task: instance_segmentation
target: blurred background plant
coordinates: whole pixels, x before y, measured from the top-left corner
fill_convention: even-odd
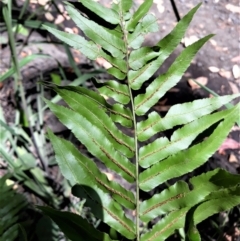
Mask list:
[[[71,185],[62,176],[55,161],[51,146],[45,134],[46,128],[50,127],[53,131],[79,145],[69,132],[65,129],[47,109],[42,100],[43,95],[55,103],[62,100],[37,82],[41,81],[49,81],[59,85],[84,86],[88,88],[94,88],[88,80],[97,75],[104,79],[104,67],[108,64],[99,58],[97,63],[91,63],[78,52],[59,42],[43,30],[42,24],[61,29],[70,32],[80,33],[79,29],[72,27],[71,22],[61,2],[56,0],[1,0],[0,5],[1,9],[0,24],[0,48],[2,61],[0,65],[0,132],[0,240],[37,240],[41,241],[48,240],[66,240],[55,224],[35,208],[36,205],[47,205],[57,209],[71,211],[89,219],[96,227],[99,223],[84,206],[84,200],[80,200],[71,196]],[[232,211],[215,216],[210,220],[211,230],[204,236],[204,240],[226,240],[226,231],[230,230],[234,235],[240,234],[238,230],[240,224],[238,219],[240,215],[239,206]],[[218,94],[193,78],[194,82],[208,93],[214,95]],[[172,5],[172,9],[178,21],[180,17],[174,1],[170,1]],[[185,234],[181,229],[176,237],[184,240]],[[204,234],[205,223],[202,230]]]

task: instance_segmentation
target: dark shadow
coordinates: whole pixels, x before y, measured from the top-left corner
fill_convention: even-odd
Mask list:
[[[96,217],[99,221],[104,219],[103,212],[103,205],[101,199],[96,191],[92,188],[88,186],[84,185],[80,185],[76,184],[72,189],[72,194],[82,200],[84,199],[86,200],[84,204],[84,206],[90,209],[87,215],[89,215],[87,218],[89,223],[97,225],[96,224],[96,220],[95,219],[94,221],[92,216],[88,214],[92,213],[94,216],[94,220]],[[99,232],[99,236],[94,239],[94,237],[91,237],[91,239],[85,239],[88,240],[100,240],[98,241],[104,240],[103,233],[103,232],[108,233],[109,233],[109,229],[108,225],[107,225],[101,221],[100,222],[97,228],[97,229],[102,232]]]

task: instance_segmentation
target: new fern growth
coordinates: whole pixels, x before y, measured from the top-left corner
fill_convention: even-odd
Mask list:
[[[40,209],[51,217],[71,240],[118,240],[159,241],[164,240],[180,228],[185,228],[189,240],[201,240],[196,230],[196,225],[213,214],[232,208],[240,203],[240,177],[218,169],[191,178],[189,182],[179,181],[147,200],[142,200],[139,194],[141,190],[147,192],[172,179],[190,172],[206,162],[214,153],[225,139],[238,117],[239,105],[227,110],[215,111],[240,95],[231,95],[200,100],[172,106],[164,118],[151,109],[166,92],[178,83],[197,52],[213,35],[208,35],[184,49],[165,73],[155,78],[146,88],[145,82],[149,80],[179,44],[199,5],[192,9],[176,26],[168,35],[151,47],[142,47],[145,34],[159,31],[156,17],[148,12],[153,3],[152,0],[145,0],[135,12],[132,12],[132,0],[119,0],[107,8],[94,1],[88,0],[80,0],[79,10],[69,3],[66,7],[69,15],[86,37],[64,32],[45,26],[46,29],[62,41],[79,50],[92,61],[101,57],[112,65],[107,71],[112,77],[109,81],[102,83],[95,81],[99,93],[82,87],[62,86],[51,85],[50,87],[58,93],[67,104],[69,108],[46,101],[51,110],[72,132],[91,154],[107,167],[118,174],[129,183],[135,182],[135,192],[126,189],[113,180],[108,180],[107,176],[101,172],[93,160],[79,152],[73,144],[56,136],[50,130],[48,134],[56,154],[56,158],[63,174],[74,185],[73,194],[86,200],[86,206],[90,207],[92,213],[110,227],[111,232],[103,233],[93,227],[84,218],[72,213],[62,212],[46,207]],[[176,129],[170,138],[160,137],[151,142],[148,140],[156,134],[172,128]],[[215,124],[216,128],[210,135],[196,144],[194,140],[202,133]],[[143,233],[140,228],[142,224],[147,224],[159,216],[159,221],[150,229]],[[124,212],[127,208],[135,212],[135,220],[128,218]],[[133,96],[133,90],[138,90],[145,88],[144,93]],[[132,130],[133,136],[125,134],[122,127]],[[106,96],[115,100],[114,105],[107,102]],[[146,116],[145,120],[137,122],[138,116]],[[122,128],[118,128],[116,123],[120,124]]]

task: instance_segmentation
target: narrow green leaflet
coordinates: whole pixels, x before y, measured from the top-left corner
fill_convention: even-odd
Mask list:
[[[119,22],[119,16],[117,12],[116,12],[112,9],[104,7],[103,5],[91,0],[80,0],[81,3],[87,8],[91,11],[93,12],[106,21],[112,24],[118,24]]]
[[[44,28],[50,32],[58,38],[72,47],[81,51],[81,53],[85,55],[87,57],[92,60],[95,60],[99,55],[99,49],[97,45],[90,41],[88,41],[84,38],[78,35],[72,34],[57,30],[48,26],[44,25]]]
[[[181,40],[183,38],[186,31],[194,15],[201,5],[203,3],[200,3],[192,9],[182,18],[171,32],[157,43],[157,45],[165,51],[165,49],[167,49],[167,53],[171,48],[173,50]]]
[[[189,66],[193,58],[197,52],[213,35],[212,34],[203,38],[184,49],[180,55],[176,59],[170,67],[166,73],[157,78],[146,88],[146,94],[141,94],[136,97],[134,101],[135,105],[135,111],[137,115],[144,115],[169,89],[176,85],[181,78],[183,74]],[[181,68],[178,67],[181,66]]]
[[[107,69],[107,72],[111,75],[112,75],[118,79],[120,80],[124,80],[126,78],[126,74],[122,72],[118,69],[114,67],[110,67],[112,68]]]
[[[217,213],[228,210],[240,204],[240,189],[239,184],[238,186],[214,192],[210,194],[209,195],[206,199],[207,201],[204,202],[197,207],[195,211],[193,216],[194,220],[194,224],[197,224],[204,220],[210,216]]]
[[[142,221],[147,222],[151,221],[152,220],[158,216],[162,214],[166,214],[169,210],[171,207],[176,207],[171,203],[176,200],[177,201],[187,193],[189,192],[188,184],[182,181],[179,181],[167,189],[158,194],[156,194],[151,198],[147,200],[142,202],[140,206],[140,217]],[[178,206],[176,206],[177,210]]]
[[[170,155],[172,155],[176,153],[189,147],[192,142],[198,135],[211,126],[215,123],[221,120],[227,116],[232,110],[223,110],[225,111],[218,112],[211,115],[204,116],[201,118],[187,124],[183,127],[176,130],[172,135],[170,142],[167,137],[158,138],[153,142],[140,148],[139,153],[139,163],[142,167],[146,168],[156,163]]]
[[[154,0],[145,0],[139,7],[136,12],[135,12],[130,20],[127,25],[127,30],[130,31],[134,30],[135,27],[139,21],[140,20],[146,15],[152,5],[153,1]]]
[[[119,3],[118,3],[121,7],[121,9],[125,12],[129,11],[132,6],[133,2],[132,0],[119,0]]]
[[[143,21],[139,22],[133,33],[128,35],[128,45],[134,49],[136,49],[140,47],[144,40],[144,39],[143,35],[149,33],[153,32],[157,32],[159,29],[156,17],[152,14],[148,14],[141,20]]]
[[[132,70],[130,70],[128,74],[128,78],[132,88],[135,90],[140,89],[143,83],[147,80],[158,70],[161,65],[178,45],[183,37],[195,13],[200,6],[202,4],[199,4],[194,8],[186,15],[185,15],[172,31],[165,37],[157,43],[157,47],[161,48],[160,49],[160,55],[156,60],[152,61],[140,69],[136,71]],[[134,38],[134,45],[139,44],[139,48],[144,39],[142,35],[138,36],[140,37]],[[133,43],[130,44],[133,45]]]
[[[231,112],[224,121],[222,121],[210,136],[203,142],[193,146],[186,150],[178,152],[178,153],[154,165],[140,174],[140,188],[145,191],[148,191],[166,181],[172,178],[180,176],[189,172],[193,170],[201,165],[208,160],[208,159],[219,147],[226,137],[239,115],[239,111],[240,105],[237,105]]]
[[[136,70],[140,68],[144,65],[149,61],[159,56],[160,52],[156,51],[153,51],[153,48],[149,47],[143,47],[137,50],[132,51],[129,58],[129,65],[132,69]]]
[[[66,8],[69,14],[73,20],[77,25],[84,33],[85,35],[97,44],[101,46],[113,55],[113,57],[119,57],[119,58],[123,57],[123,52],[126,52],[125,45],[122,39],[115,36],[111,34],[103,27],[99,25],[93,21],[89,20],[81,15],[77,10],[70,6],[66,6]]]
[[[144,141],[148,139],[155,134],[161,131],[166,130],[178,125],[182,125],[188,123],[212,112],[216,110],[225,104],[240,96],[240,94],[235,94],[233,95],[225,95],[227,96],[209,98],[197,100],[191,102],[180,104],[175,105],[171,107],[165,117],[161,118],[159,114],[153,111],[149,115],[147,120],[138,123],[137,125],[138,141]]]
[[[159,54],[159,56],[156,60],[150,61],[151,62],[145,65],[140,69],[135,71],[136,70],[129,70],[128,75],[129,80],[131,88],[134,90],[137,90],[141,88],[142,84],[152,76],[159,68],[165,59],[161,51]]]
[[[131,239],[135,238],[135,230],[134,223],[129,219],[125,216],[125,214],[120,206],[113,203],[113,201],[108,197],[107,196],[100,193],[101,190],[98,191],[99,197],[94,190],[83,186],[77,186],[77,185],[73,187],[72,192],[75,196],[86,199],[85,205],[91,208],[91,212],[98,218],[101,219],[110,226],[129,239]],[[100,196],[101,200],[99,198]]]
[[[122,104],[128,104],[130,101],[130,97],[128,87],[126,84],[121,84],[116,81],[112,80],[110,80],[104,83],[100,83],[95,80],[94,83],[94,84],[98,89],[99,92],[103,95],[104,95],[108,96],[112,98],[116,101],[121,103]]]
[[[137,36],[137,37],[132,39],[131,43],[131,47],[134,49],[136,49],[140,48],[142,44],[144,41],[144,36],[142,35],[141,35]],[[135,73],[135,72],[136,71],[132,72]],[[145,80],[141,81],[144,82],[144,81]]]
[[[173,212],[168,215],[159,221],[152,229],[152,230],[141,236],[141,241],[163,241],[168,237],[175,232],[175,230],[182,228],[185,224],[185,220],[187,212],[188,212],[189,208],[183,208],[183,209],[176,211]]]
[[[100,189],[124,206],[133,210],[135,206],[135,199],[133,193],[125,189],[116,182],[110,182],[107,178],[105,174],[101,173],[95,163],[91,160],[85,156],[80,153],[71,143],[63,139],[56,137],[50,130],[48,133],[49,137],[53,144],[54,149],[56,154],[56,158],[59,165],[64,176],[70,181],[72,185],[77,184],[83,184],[93,188],[98,188]],[[68,152],[68,156],[66,159],[62,153],[65,153]]]
[[[59,233],[62,232],[58,225],[48,216],[44,215],[45,216],[41,217],[35,225],[36,225],[35,231],[36,235],[36,240],[41,241],[59,241]],[[28,241],[28,239],[25,240]]]
[[[84,219],[80,216],[76,214],[68,212],[63,212],[56,210],[53,209],[49,207],[38,207],[43,213],[47,215],[59,226],[61,230],[65,235],[65,236],[73,241],[84,241],[88,240],[95,241],[110,241],[112,240],[109,236],[108,234],[104,233],[101,232],[96,229]]]
[[[60,121],[72,131],[79,140],[80,142],[84,144],[91,153],[105,164],[106,166],[115,171],[125,179],[130,182],[133,182],[135,175],[134,170],[134,165],[124,156],[119,153],[114,147],[108,137],[104,135],[103,129],[95,125],[98,122],[94,119],[87,119],[81,114],[67,108],[53,104],[46,100],[45,101],[53,113],[58,117]]]

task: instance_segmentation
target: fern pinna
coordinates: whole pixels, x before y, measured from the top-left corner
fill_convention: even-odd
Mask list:
[[[196,53],[213,35],[208,35],[184,49],[165,73],[157,77],[145,88],[145,84],[155,73],[177,46],[183,37],[188,26],[199,5],[192,9],[176,26],[171,32],[152,47],[142,47],[145,34],[159,31],[156,17],[148,12],[154,0],[145,0],[134,13],[132,9],[132,0],[115,0],[110,9],[94,1],[88,0],[80,0],[78,9],[69,3],[65,6],[70,16],[86,37],[64,32],[45,26],[46,29],[62,41],[79,50],[92,61],[100,57],[112,65],[107,71],[113,78],[106,82],[95,81],[98,88],[98,93],[82,87],[62,86],[51,86],[62,98],[69,107],[57,105],[46,100],[49,107],[62,123],[66,125],[91,154],[107,167],[118,174],[129,183],[136,183],[135,192],[128,190],[113,180],[108,180],[107,176],[99,170],[94,161],[80,153],[72,143],[56,136],[50,130],[48,134],[56,154],[56,158],[63,174],[73,185],[77,184],[82,186],[73,188],[73,194],[86,199],[86,206],[90,207],[92,213],[110,227],[109,233],[103,233],[91,226],[85,219],[72,213],[62,212],[45,207],[40,209],[51,217],[71,240],[118,240],[159,241],[164,240],[180,228],[185,228],[189,240],[201,240],[195,225],[214,214],[240,204],[240,177],[218,169],[191,178],[189,182],[179,181],[147,200],[142,200],[139,194],[140,190],[148,192],[161,184],[192,171],[207,161],[219,147],[238,118],[239,105],[227,110],[215,111],[240,95],[234,95],[198,100],[188,103],[173,105],[164,118],[151,109],[168,90],[177,84],[188,67]],[[148,140],[155,134],[172,128],[176,129],[170,138],[160,137],[151,142]],[[206,139],[193,143],[199,135],[215,124],[217,126]],[[141,227],[159,216],[154,226],[144,231]],[[125,128],[131,128],[135,136],[125,135],[119,125]],[[126,209],[134,210],[135,220],[129,218],[124,214]],[[144,88],[144,92],[133,97],[133,90],[138,90]],[[145,119],[138,122],[136,117],[145,115]],[[114,99],[114,105],[107,102],[108,98]]]

